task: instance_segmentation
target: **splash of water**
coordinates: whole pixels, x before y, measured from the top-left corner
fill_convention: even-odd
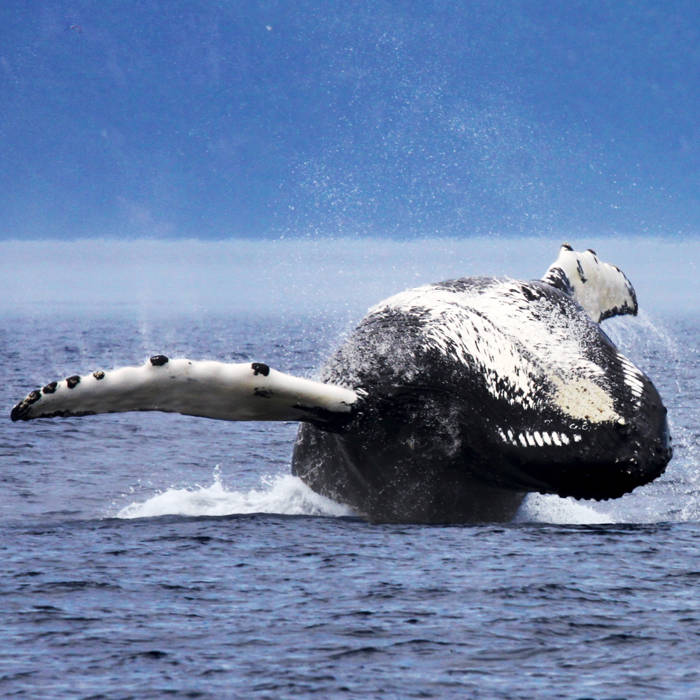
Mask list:
[[[333,501],[314,492],[297,477],[290,474],[262,477],[260,488],[244,491],[228,490],[222,480],[220,469],[216,467],[213,473],[213,481],[209,486],[196,485],[190,488],[170,488],[153,496],[142,502],[134,502],[124,507],[115,516],[126,519],[178,515],[192,517],[264,513],[270,514],[339,517],[357,515],[350,507]],[[591,507],[569,499],[530,493],[516,516],[515,522],[534,522],[558,524],[594,524],[615,522],[610,516],[598,512]]]
[[[514,518],[514,522],[524,523],[531,522],[559,524],[602,524],[616,522],[611,516],[597,511],[592,507],[569,498],[561,498],[555,495],[545,495],[533,493],[528,495]]]
[[[206,486],[196,485],[191,488],[170,488],[141,503],[135,502],[124,507],[116,514],[117,518],[143,518],[167,515],[200,516],[218,516],[259,513],[340,517],[355,515],[349,507],[337,503],[314,492],[298,478],[290,474],[261,478],[262,488],[245,491],[228,490],[222,482],[220,470],[216,468],[214,472],[212,485]]]
[[[675,333],[668,329],[664,323],[641,310],[637,318],[611,319],[604,327],[617,346],[650,376],[658,388],[669,411],[668,418],[674,449],[674,456],[664,475],[653,483],[611,504],[609,509],[616,521],[629,518],[629,513],[634,512],[633,520],[649,522],[664,520],[677,521],[692,521],[698,519],[700,512],[700,466],[698,433],[688,416],[697,412],[697,382],[698,372],[697,349],[686,346],[681,329]]]

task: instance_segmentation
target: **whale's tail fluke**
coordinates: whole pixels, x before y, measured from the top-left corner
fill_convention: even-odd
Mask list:
[[[130,411],[163,411],[226,420],[307,421],[325,429],[336,429],[349,422],[359,395],[351,389],[284,374],[263,363],[229,363],[172,359],[157,354],[143,365],[96,372],[82,376],[76,375],[33,391],[12,409],[11,416],[13,421],[44,417],[71,416]]]
[[[582,252],[574,250],[568,243],[564,243],[560,249],[558,258],[548,269],[541,280],[571,295],[597,324],[611,316],[626,314],[636,315],[638,310],[636,295],[633,286],[621,270],[617,267],[599,260],[596,253],[591,249]]]

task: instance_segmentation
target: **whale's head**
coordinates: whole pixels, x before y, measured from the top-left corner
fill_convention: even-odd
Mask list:
[[[559,256],[542,277],[543,281],[570,294],[596,323],[612,316],[626,314],[636,315],[638,310],[637,298],[633,286],[625,275],[617,266],[601,261],[593,250],[575,251],[567,242],[560,247]]]

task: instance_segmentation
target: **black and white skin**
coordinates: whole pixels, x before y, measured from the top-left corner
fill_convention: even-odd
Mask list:
[[[651,380],[617,349],[599,325],[608,316],[638,313],[635,290],[619,268],[601,261],[594,251],[576,252],[566,243],[541,280],[530,281],[485,277],[468,277],[418,287],[396,294],[373,307],[313,380],[284,374],[261,362],[234,364],[154,356],[143,365],[72,376],[31,392],[11,412],[12,421],[127,411],[162,411],[227,420],[301,421],[292,459],[292,471],[317,492],[352,506],[358,513],[374,521],[421,522],[464,522],[510,520],[529,491],[590,499],[614,499],[662,475],[672,455],[664,405]]]

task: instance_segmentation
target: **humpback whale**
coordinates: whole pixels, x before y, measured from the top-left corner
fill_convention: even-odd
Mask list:
[[[320,370],[316,380],[284,374],[261,362],[237,364],[153,356],[143,365],[68,377],[32,391],[11,410],[12,421],[126,411],[162,411],[227,420],[300,421],[293,453],[291,470],[315,491],[349,505],[372,521],[443,523],[510,520],[528,491],[591,499],[616,498],[662,475],[672,455],[666,410],[652,381],[616,348],[599,324],[611,316],[638,313],[637,297],[631,284],[620,268],[601,261],[593,250],[579,252],[563,243],[557,258],[540,280],[520,281],[508,278],[466,277],[422,286],[402,292],[375,305]]]

